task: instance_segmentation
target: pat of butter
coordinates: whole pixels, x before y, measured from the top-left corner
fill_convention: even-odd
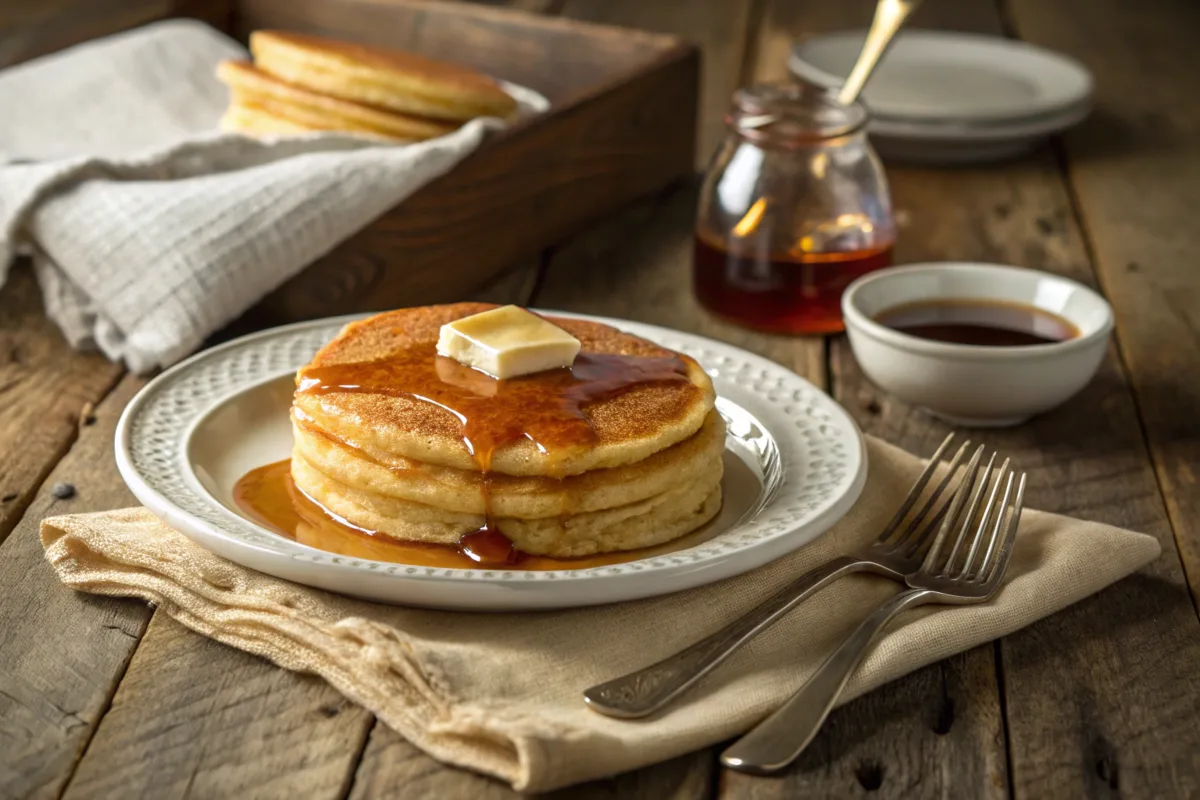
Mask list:
[[[580,342],[565,331],[542,318],[517,306],[511,305],[482,312],[441,326],[437,350],[438,354],[455,360],[464,365],[481,371],[498,379],[506,379],[556,368],[570,367],[581,347]]]

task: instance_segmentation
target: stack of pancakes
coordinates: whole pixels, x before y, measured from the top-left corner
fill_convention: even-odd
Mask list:
[[[315,131],[342,131],[402,141],[424,140],[447,133],[478,116],[510,117],[516,109],[516,102],[494,80],[468,68],[407,53],[279,31],[255,31],[249,39],[253,61],[223,61],[218,68],[218,78],[231,88],[231,103],[220,123],[223,129],[257,136],[308,133]]]
[[[291,468],[295,486],[334,515],[355,526],[403,540],[452,545],[481,528],[498,529],[520,552],[558,557],[582,556],[658,545],[695,530],[719,512],[725,433],[710,379],[696,361],[596,322],[549,318],[581,341],[581,354],[613,354],[680,365],[676,381],[633,381],[622,390],[580,407],[589,435],[562,447],[536,440],[539,420],[507,419],[509,430],[517,432],[489,453],[488,472],[482,471],[479,451],[463,435],[470,423],[445,404],[430,401],[427,386],[405,385],[402,377],[374,392],[368,382],[345,378],[364,365],[378,382],[391,363],[434,358],[440,326],[493,306],[465,303],[388,312],[349,325],[300,372],[292,411],[295,440]],[[342,374],[317,392],[318,375]],[[439,363],[437,373],[448,377],[459,365]],[[477,382],[468,390],[482,397],[490,390]],[[522,380],[542,381],[541,373]]]

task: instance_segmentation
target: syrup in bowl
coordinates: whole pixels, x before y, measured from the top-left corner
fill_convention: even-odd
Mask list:
[[[1112,323],[1112,310],[1100,294],[1075,281],[1045,272],[997,264],[946,262],[903,266],[866,275],[847,288],[842,300],[849,341],[855,359],[868,379],[881,390],[910,405],[921,407],[958,426],[1010,426],[1060,405],[1081,390],[1094,375],[1104,357]]]
[[[1031,305],[1001,300],[977,299],[934,299],[907,303],[886,309],[874,316],[874,321],[894,330],[919,338],[955,344],[989,347],[1018,347],[1058,343],[1079,337],[1081,333],[1077,326],[1057,314]]]

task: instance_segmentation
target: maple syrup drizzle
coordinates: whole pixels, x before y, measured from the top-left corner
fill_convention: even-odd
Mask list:
[[[236,483],[234,490],[234,502],[247,515],[269,529],[297,542],[323,551],[350,557],[422,567],[476,569],[482,566],[494,566],[495,562],[480,560],[475,554],[475,547],[488,548],[499,546],[512,559],[499,565],[504,569],[537,571],[591,568],[628,562],[659,555],[689,546],[688,537],[650,548],[574,558],[555,558],[526,554],[511,548],[511,543],[501,535],[491,542],[477,533],[466,534],[459,547],[404,541],[358,527],[334,515],[294,485],[290,470],[290,460],[286,459],[251,470]]]
[[[419,470],[388,463],[374,456],[362,447],[350,441],[332,433],[321,427],[309,416],[297,407],[293,406],[291,411],[294,424],[306,433],[323,439],[339,448],[351,452],[355,458],[362,459],[399,475],[406,473],[417,473]]]
[[[297,393],[321,395],[340,392],[365,393],[408,398],[434,405],[455,416],[462,426],[462,441],[480,469],[485,521],[480,529],[462,536],[458,550],[475,565],[513,566],[521,556],[496,525],[491,509],[492,458],[498,449],[527,437],[539,450],[557,460],[594,441],[595,434],[584,412],[587,406],[649,384],[690,384],[686,363],[678,356],[644,356],[580,352],[571,368],[557,369],[501,381],[437,354],[434,342],[418,344],[375,361],[307,367],[300,372]]]

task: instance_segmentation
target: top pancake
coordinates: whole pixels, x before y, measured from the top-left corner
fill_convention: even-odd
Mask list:
[[[479,116],[507,117],[516,110],[516,102],[492,79],[467,67],[376,47],[280,31],[254,31],[250,37],[250,49],[259,68],[287,82],[332,96],[408,114],[460,122]]]
[[[550,317],[552,321],[581,340],[582,353],[681,358],[687,380],[641,384],[581,408],[594,434],[589,441],[547,450],[526,437],[496,448],[489,465],[492,471],[511,475],[558,477],[637,462],[698,432],[716,399],[711,381],[696,361],[600,323]],[[481,469],[463,439],[464,425],[453,413],[432,403],[404,395],[406,387],[395,386],[398,396],[357,391],[297,392],[294,404],[316,425],[343,439],[360,442],[374,449],[421,462],[467,470]],[[376,361],[421,347],[432,353],[442,324],[495,307],[479,302],[395,310],[347,325],[335,339],[318,352],[307,369]]]

